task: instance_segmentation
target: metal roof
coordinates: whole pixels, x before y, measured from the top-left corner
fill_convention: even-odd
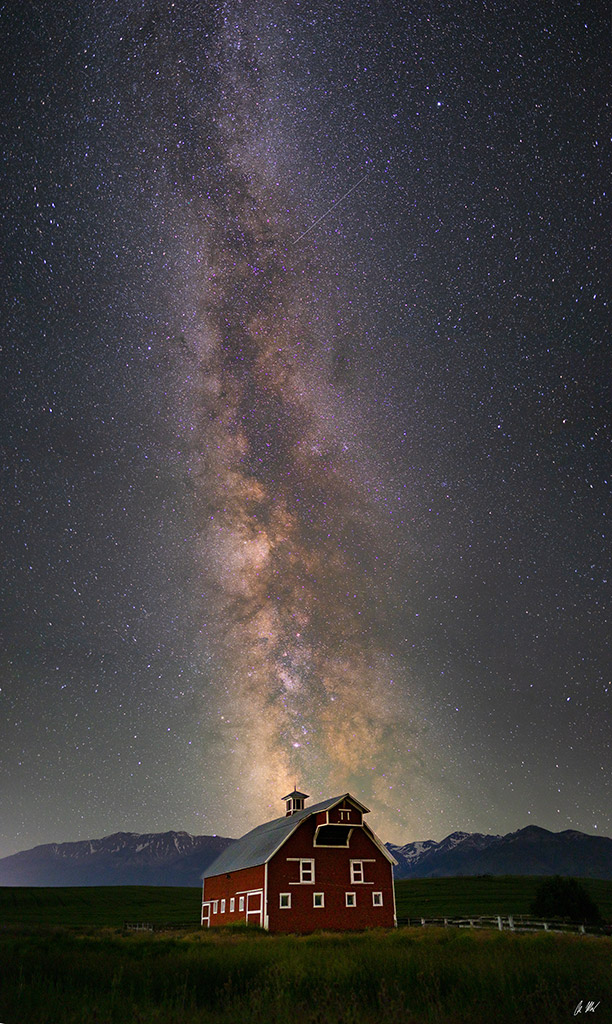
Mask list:
[[[205,870],[202,877],[205,878],[263,864],[267,862],[299,825],[305,819],[322,811],[328,810],[348,797],[365,813],[369,810],[348,792],[291,814],[273,820],[256,827],[223,851]],[[385,855],[392,859],[388,851],[384,850]],[[374,835],[368,827],[369,834]]]

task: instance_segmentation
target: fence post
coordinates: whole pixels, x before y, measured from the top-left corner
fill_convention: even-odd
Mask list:
[[[513,916],[509,915],[508,918],[508,924],[510,929],[513,930],[515,929],[514,920]]]
[[[498,930],[502,931],[503,930],[502,919],[500,915],[499,914],[497,918],[498,924]]]

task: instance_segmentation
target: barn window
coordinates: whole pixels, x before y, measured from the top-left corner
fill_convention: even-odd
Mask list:
[[[351,860],[350,864],[351,878],[351,884],[364,883],[364,866],[362,860]]]
[[[223,899],[221,901],[221,906],[220,911],[222,914],[225,913],[226,905],[226,901],[227,900]]]
[[[313,893],[313,908],[320,908],[324,907],[324,893]]]
[[[300,861],[300,883],[314,883],[315,879],[315,874],[314,859],[308,859],[302,858]]]
[[[234,912],[235,910],[235,898],[231,898],[230,901],[230,912]]]
[[[346,892],[345,897],[346,907],[356,907],[356,897],[355,893],[350,892]]]
[[[373,906],[383,906],[383,896],[382,892],[372,892],[372,898]]]
[[[213,912],[215,915],[218,911],[218,901],[214,901],[213,904]]]
[[[240,895],[239,900],[239,911],[243,911],[244,909],[245,901],[245,897]]]
[[[317,846],[337,846],[348,847],[349,841],[352,829],[344,825],[328,825],[319,826],[316,831],[314,845]]]
[[[280,909],[291,909],[291,893],[279,893],[279,905]]]

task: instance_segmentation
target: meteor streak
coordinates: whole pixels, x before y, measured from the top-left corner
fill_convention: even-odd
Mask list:
[[[326,211],[316,220],[300,235],[293,242],[294,245],[306,236],[311,231],[341,203],[368,177],[372,170],[366,172],[361,179],[344,194]]]

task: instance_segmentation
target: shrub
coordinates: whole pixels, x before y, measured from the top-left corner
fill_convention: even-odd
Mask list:
[[[536,896],[530,907],[531,913],[535,916],[543,918],[550,917],[556,917],[569,918],[572,922],[596,924],[601,923],[601,916],[598,908],[584,887],[576,880],[568,877],[554,876],[543,881],[536,891]]]

